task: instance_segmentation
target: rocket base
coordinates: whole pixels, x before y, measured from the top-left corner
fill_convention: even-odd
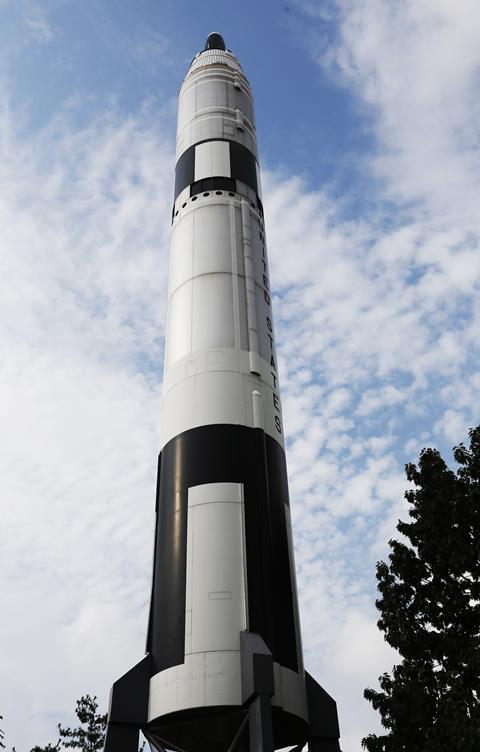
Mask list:
[[[178,752],[272,752],[277,748],[295,745],[299,752],[308,743],[309,752],[340,752],[336,703],[320,685],[306,672],[305,677],[309,724],[277,707],[272,707],[271,701],[274,691],[273,655],[258,634],[246,631],[240,634],[241,653],[242,705],[195,709],[173,713],[148,723],[149,678],[152,673],[152,662],[149,654],[112,686],[104,752],[137,752],[141,730],[152,748],[163,752],[168,749]]]

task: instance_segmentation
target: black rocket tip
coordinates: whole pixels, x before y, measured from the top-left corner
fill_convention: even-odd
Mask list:
[[[217,49],[225,51],[226,47],[225,42],[221,34],[215,32],[211,32],[208,36],[205,44],[204,51],[208,50]]]

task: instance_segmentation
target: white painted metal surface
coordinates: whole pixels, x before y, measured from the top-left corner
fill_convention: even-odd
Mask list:
[[[157,673],[150,681],[149,719],[177,710],[212,705],[241,705],[240,668],[240,632],[247,628],[243,486],[237,483],[213,483],[190,488],[188,494],[185,653],[185,663]]]
[[[208,53],[202,53],[192,65],[180,90],[177,129],[177,159],[191,146],[207,139],[228,139],[236,141],[246,146],[257,156],[252,91],[239,65],[237,71],[226,62],[225,53],[209,57]],[[204,65],[197,65],[201,59]],[[242,127],[238,128],[239,122]]]
[[[199,486],[189,489],[187,529],[188,533],[187,548],[186,611],[191,611],[191,630],[185,652],[198,652],[239,650],[239,632],[247,628],[245,582],[243,485],[233,483],[216,483]]]
[[[208,141],[200,144],[195,147],[195,171],[194,175],[195,181],[212,176],[220,176],[231,177],[229,141]]]
[[[148,717],[149,721],[159,716],[179,710],[219,705],[241,705],[240,656],[239,651],[218,651],[209,653],[197,653],[185,655],[185,663],[162,671],[151,678],[150,687]]]
[[[149,720],[168,713],[180,710],[219,705],[241,705],[241,672],[239,651],[217,651],[213,652],[188,654],[185,658],[185,663],[165,670],[153,676],[150,682],[149,709]],[[308,716],[304,680],[303,674],[298,674],[274,662],[274,678],[276,691],[272,698],[272,705],[299,716],[307,720]]]
[[[251,395],[252,387],[258,391],[264,401],[263,408],[265,431],[283,445],[283,433],[268,265],[263,220],[249,202],[239,196],[228,196],[226,192],[208,192],[208,196],[200,195],[189,200],[173,221],[167,322],[164,391],[162,410],[162,445],[182,431],[202,425],[224,423],[254,426]],[[209,357],[210,351],[223,352],[222,359],[213,363]],[[231,357],[230,350],[238,350],[238,358]]]

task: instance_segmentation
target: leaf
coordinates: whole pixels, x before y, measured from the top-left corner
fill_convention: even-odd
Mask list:
[[[409,521],[398,521],[397,529],[404,540],[390,540],[388,562],[378,562],[376,572],[379,594],[376,604],[381,615],[378,624],[388,643],[400,653],[401,662],[379,678],[380,690],[366,688],[364,696],[380,714],[385,735],[370,734],[362,740],[362,747],[370,752],[444,752],[448,750],[480,751],[480,426],[470,431],[470,444],[467,449],[462,443],[454,449],[454,457],[459,466],[456,472],[450,470],[436,449],[422,449],[417,464],[409,463],[405,468],[407,480],[416,486],[406,492]]]

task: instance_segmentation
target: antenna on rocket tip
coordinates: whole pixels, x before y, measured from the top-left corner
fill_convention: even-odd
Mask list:
[[[217,32],[213,32],[208,35],[205,45],[204,51],[209,50],[217,49],[225,51],[226,49],[226,45],[224,40],[221,34]]]

